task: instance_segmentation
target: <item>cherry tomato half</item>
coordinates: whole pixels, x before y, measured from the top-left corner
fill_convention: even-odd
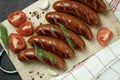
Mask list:
[[[25,23],[26,18],[26,14],[23,12],[19,10],[15,11],[9,14],[7,20],[8,18],[8,21],[15,27],[19,27],[24,21]]]
[[[106,27],[102,27],[98,30],[97,35],[97,40],[100,45],[104,46],[110,41],[113,36],[113,32],[111,31]]]
[[[20,34],[12,33],[11,33],[8,39],[8,45],[10,50],[15,53],[20,51],[24,49],[25,47],[26,49],[26,44],[24,39]]]
[[[28,22],[25,22],[19,26],[19,29],[18,27],[17,32],[23,36],[29,36],[33,34],[34,32],[34,28],[32,24],[32,22],[28,21],[30,22],[26,21]]]

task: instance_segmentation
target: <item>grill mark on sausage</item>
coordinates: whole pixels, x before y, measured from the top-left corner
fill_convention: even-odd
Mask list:
[[[97,4],[96,0],[93,0],[93,5],[96,10],[97,8]]]
[[[42,32],[42,34],[46,35],[46,33],[44,29],[40,31]]]
[[[55,34],[56,33],[50,30],[50,33],[56,38],[57,38],[59,37]]]
[[[99,17],[97,13],[87,6],[81,3],[73,1],[56,1],[58,2],[54,3],[53,7],[56,11],[68,13],[79,17],[85,22],[90,25],[97,25],[101,22],[100,21]],[[94,0],[91,2],[96,1]],[[96,3],[95,6],[97,5]]]

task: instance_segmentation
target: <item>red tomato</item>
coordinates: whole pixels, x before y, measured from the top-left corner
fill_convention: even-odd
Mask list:
[[[7,20],[8,18],[8,21],[15,27],[19,27],[24,21],[25,23],[26,18],[26,14],[23,12],[19,10],[15,11],[9,14]]]
[[[102,27],[98,30],[97,35],[97,40],[100,45],[104,46],[110,41],[113,36],[113,32],[109,30],[109,29],[105,27]]]
[[[20,34],[12,33],[11,33],[8,39],[8,44],[9,48],[12,52],[16,52],[15,53],[20,51],[24,49],[26,46],[25,40],[24,39]]]
[[[26,22],[21,25],[20,26],[17,30],[17,32],[23,36],[29,36],[33,34],[34,33],[34,29],[32,23],[33,22],[28,21],[30,22]]]

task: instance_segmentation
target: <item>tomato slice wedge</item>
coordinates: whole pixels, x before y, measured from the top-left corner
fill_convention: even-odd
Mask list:
[[[15,33],[11,33],[8,38],[8,45],[10,50],[15,53],[20,51],[24,49],[25,47],[26,49],[26,44],[24,38],[19,34]]]
[[[102,27],[98,30],[97,35],[97,37],[96,35],[98,43],[103,46],[107,45],[109,41],[110,41],[113,36],[113,32],[106,27]]]
[[[27,21],[22,24],[20,26],[17,30],[17,32],[23,36],[29,36],[33,34],[34,32],[34,28],[32,22],[28,21]]]
[[[19,27],[24,21],[25,23],[26,18],[26,14],[20,10],[16,10],[18,11],[15,11],[9,14],[7,20],[8,18],[8,21],[15,27]]]

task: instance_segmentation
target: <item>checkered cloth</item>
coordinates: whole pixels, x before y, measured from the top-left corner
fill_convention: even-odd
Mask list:
[[[56,77],[52,79],[49,80],[120,80],[120,39],[118,40],[110,45],[109,45],[92,56],[83,62],[76,65],[71,68],[66,72],[57,77]],[[120,22],[120,0],[107,0],[109,3],[109,5],[111,9],[114,13]]]
[[[105,0],[109,3],[109,7],[111,8],[111,12],[112,10],[120,22],[120,3],[119,5],[120,1],[120,0]]]

